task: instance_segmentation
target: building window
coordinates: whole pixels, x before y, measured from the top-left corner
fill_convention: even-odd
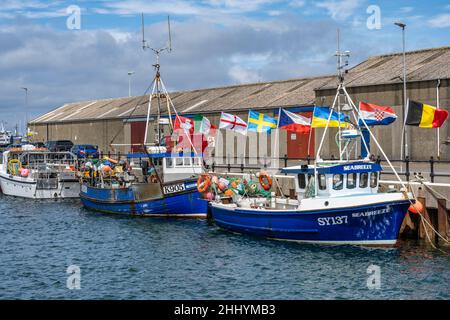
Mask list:
[[[376,188],[378,185],[378,173],[376,172],[372,172],[371,175],[370,187],[372,188]]]
[[[298,181],[299,189],[305,189],[306,187],[306,175],[304,174],[298,174]]]
[[[357,173],[351,173],[347,175],[347,187],[348,189],[352,189],[356,188]]]
[[[319,190],[325,190],[327,189],[326,182],[326,178],[325,174],[319,174],[318,177],[318,182]]]
[[[359,187],[362,188],[367,188],[368,184],[368,173],[362,173],[360,174],[360,178]]]
[[[343,174],[334,174],[333,177],[333,189],[336,190],[342,190],[343,188],[344,177]]]

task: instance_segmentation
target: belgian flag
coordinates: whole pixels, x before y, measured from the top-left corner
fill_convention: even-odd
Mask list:
[[[406,120],[405,125],[416,126],[423,128],[437,128],[441,127],[448,117],[449,114],[448,111],[441,109],[422,103],[409,100],[408,103],[408,108]]]

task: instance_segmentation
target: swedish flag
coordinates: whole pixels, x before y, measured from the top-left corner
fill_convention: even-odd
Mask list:
[[[277,128],[277,120],[271,117],[264,114],[253,111],[249,111],[248,128],[247,130],[249,131],[261,133],[270,133],[272,129]]]

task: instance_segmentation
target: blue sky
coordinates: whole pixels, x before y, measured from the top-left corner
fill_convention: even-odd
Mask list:
[[[3,84],[0,88],[0,121],[7,121],[8,128],[25,119],[23,86],[30,88],[29,113],[31,118],[71,101],[128,96],[128,71],[134,71],[132,90],[135,95],[143,94],[153,75],[151,53],[140,50],[140,13],[145,12],[147,37],[152,46],[163,46],[167,38],[166,15],[171,14],[174,52],[162,57],[162,71],[167,86],[172,90],[184,90],[251,82],[277,80],[335,73],[336,28],[342,31],[342,48],[352,52],[351,63],[356,64],[372,55],[401,51],[401,32],[393,23],[399,20],[407,23],[407,49],[411,50],[450,45],[450,1],[431,0],[427,1],[312,0],[202,0],[194,1],[166,0],[80,1],[2,0],[0,8],[0,77]],[[81,11],[81,30],[67,29],[68,6],[78,6]],[[370,5],[377,5],[381,14],[381,29],[369,29],[366,22],[373,12],[367,12]]]

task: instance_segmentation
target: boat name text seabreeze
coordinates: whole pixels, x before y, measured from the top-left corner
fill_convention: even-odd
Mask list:
[[[382,209],[370,211],[354,213],[353,212],[352,217],[358,218],[359,217],[366,217],[378,215],[390,213],[392,210],[393,209],[389,206],[387,207]]]
[[[362,170],[372,170],[372,165],[348,165],[343,167],[344,171]]]

